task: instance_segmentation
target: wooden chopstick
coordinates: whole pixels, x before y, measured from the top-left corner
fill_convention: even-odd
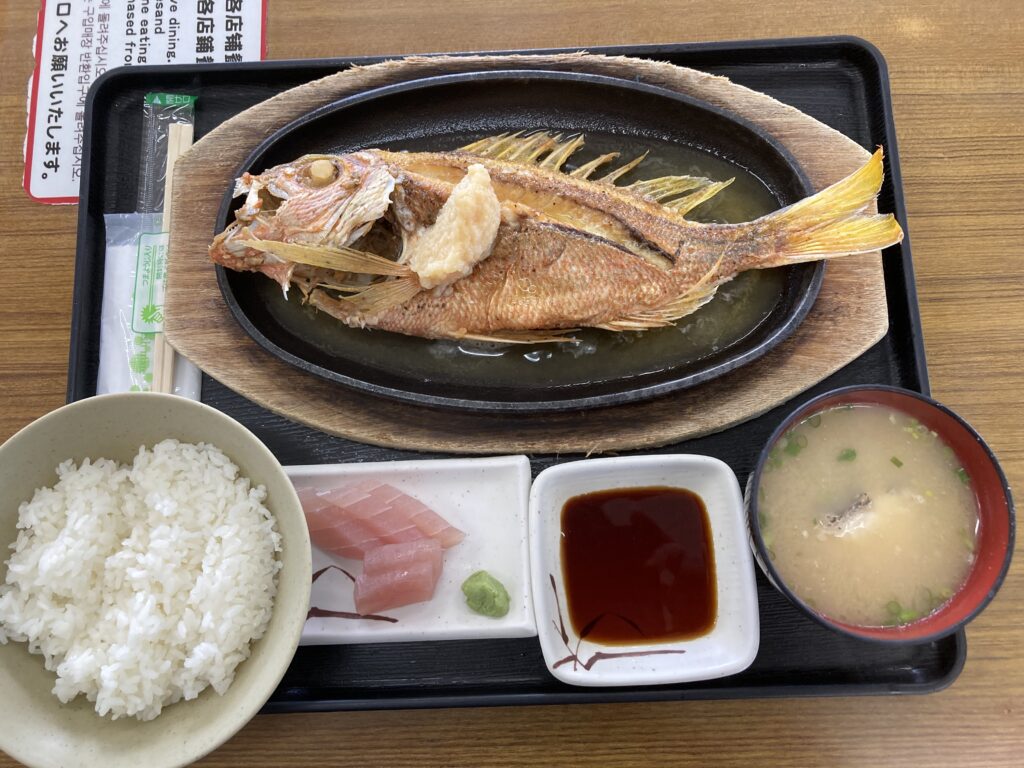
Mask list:
[[[169,126],[168,137],[162,227],[163,232],[170,232],[170,216],[174,166],[179,156],[190,148],[193,142],[193,125],[184,123],[174,123]],[[153,354],[153,378],[151,390],[155,392],[172,393],[173,389],[175,362],[175,351],[166,341],[163,332],[157,332],[154,337]]]

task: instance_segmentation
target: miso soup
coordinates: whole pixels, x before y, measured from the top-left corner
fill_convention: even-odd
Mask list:
[[[978,523],[977,504],[969,476],[952,451],[937,434],[902,412],[875,404],[837,407],[808,417],[780,439],[769,454],[758,490],[760,527],[769,556],[786,585],[809,606],[832,619],[863,626],[887,626],[914,622],[947,602],[964,582],[974,560]]]

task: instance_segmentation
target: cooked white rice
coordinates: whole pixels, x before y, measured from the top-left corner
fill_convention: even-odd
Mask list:
[[[0,592],[0,641],[27,641],[31,652],[44,655],[46,668],[58,674],[53,692],[65,703],[84,693],[100,715],[153,719],[168,704],[195,697],[209,685],[222,695],[232,682],[236,666],[250,654],[250,644],[263,635],[271,616],[279,562],[280,536],[266,507],[264,486],[254,488],[222,451],[211,445],[164,440],[151,450],[142,447],[130,468],[105,459],[85,460],[79,468],[70,459],[57,467],[58,484],[40,490],[19,508],[19,532]]]

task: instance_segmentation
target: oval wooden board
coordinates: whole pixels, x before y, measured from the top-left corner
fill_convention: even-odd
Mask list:
[[[880,253],[846,257],[831,262],[814,308],[794,334],[760,360],[706,384],[648,402],[590,411],[557,414],[492,416],[432,410],[356,393],[295,369],[262,350],[232,318],[220,294],[207,250],[222,197],[245,156],[268,134],[310,110],[353,93],[409,79],[455,72],[515,68],[583,71],[646,82],[699,98],[742,116],[774,134],[800,162],[815,188],[823,188],[856,169],[868,158],[868,152],[843,135],[795,109],[723,78],[665,63],[580,53],[545,56],[412,57],[347,70],[284,92],[249,109],[217,127],[180,158],[175,169],[165,319],[166,340],[207,373],[252,401],[284,416],[329,433],[372,444],[406,449],[459,453],[593,453],[663,445],[730,427],[759,415],[797,395],[856,358],[886,334],[888,319]]]

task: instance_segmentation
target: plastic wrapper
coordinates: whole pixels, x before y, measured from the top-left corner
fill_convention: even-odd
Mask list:
[[[147,93],[143,105],[143,134],[136,213],[105,215],[106,242],[97,394],[128,391],[150,391],[153,387],[154,348],[157,333],[162,331],[163,285],[166,263],[167,234],[162,231],[169,128],[174,123],[193,123],[196,97],[182,94]],[[198,369],[183,357],[176,355],[171,392],[197,400],[201,392],[201,375]]]
[[[147,93],[144,99],[143,108],[143,137],[140,160],[140,172],[136,211],[144,213],[163,212],[167,160],[168,132],[172,123],[194,123],[195,96],[180,94],[158,93]]]
[[[154,333],[133,330],[133,321],[136,305],[136,290],[140,253],[140,239],[144,233],[159,233],[161,229],[161,214],[126,213],[105,215],[106,243],[103,292],[100,322],[100,356],[96,390],[98,394],[129,391],[149,391],[152,385]],[[201,392],[201,375],[198,369],[179,355],[174,374],[173,393],[198,400]]]

